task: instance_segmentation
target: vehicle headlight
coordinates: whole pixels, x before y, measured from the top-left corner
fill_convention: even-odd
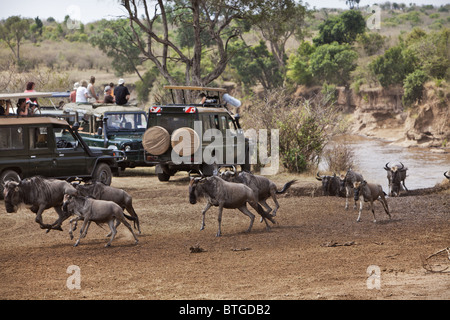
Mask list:
[[[127,145],[126,147],[125,145],[124,151],[127,152],[131,151],[131,146]]]

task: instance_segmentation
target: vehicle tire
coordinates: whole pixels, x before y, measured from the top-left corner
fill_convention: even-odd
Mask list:
[[[171,176],[169,174],[162,172],[164,173],[158,173],[158,180],[162,182],[166,182],[169,181]]]
[[[191,128],[187,127],[183,127],[176,130],[172,133],[171,140],[171,145],[174,151],[180,156],[191,156],[197,151],[200,146],[200,139],[198,134]],[[184,137],[190,137],[185,140]]]
[[[3,189],[4,185],[6,182],[11,180],[16,182],[20,182],[21,180],[20,176],[19,175],[16,171],[12,170],[5,170],[0,176],[0,199],[3,199]]]
[[[170,144],[170,136],[168,132],[165,128],[159,126],[155,126],[146,130],[143,136],[142,140],[142,144],[145,150],[149,153],[156,156],[164,154],[169,148]]]
[[[110,167],[105,163],[99,163],[94,171],[93,180],[96,181],[100,182],[108,186],[111,184],[112,178],[112,172]]]

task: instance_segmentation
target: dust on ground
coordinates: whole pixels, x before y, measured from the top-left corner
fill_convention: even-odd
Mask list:
[[[252,232],[245,233],[250,220],[237,210],[224,210],[222,222],[222,237],[215,237],[217,229],[217,208],[211,208],[206,215],[206,229],[200,232],[203,201],[191,206],[188,200],[188,177],[179,174],[169,182],[159,182],[154,174],[135,174],[129,169],[123,177],[114,177],[112,185],[128,191],[133,197],[133,204],[141,222],[142,233],[136,246],[127,228],[119,226],[117,235],[110,248],[105,248],[107,230],[92,224],[86,237],[78,247],[73,247],[75,240],[69,240],[67,220],[63,225],[64,232],[52,231],[47,234],[34,221],[35,215],[25,207],[13,214],[6,214],[4,202],[0,200],[0,299],[270,299],[450,299],[450,273],[431,273],[422,268],[422,258],[450,245],[450,194],[448,189],[443,188],[434,192],[417,192],[413,195],[388,199],[392,220],[385,214],[380,203],[374,203],[378,223],[372,223],[372,215],[365,204],[361,222],[356,222],[357,210],[344,210],[345,199],[320,196],[319,182],[299,180],[286,194],[279,197],[280,207],[276,218],[277,224],[268,232],[257,216]],[[80,267],[81,289],[68,290],[67,281],[71,275],[66,270],[73,265]],[[52,221],[57,218],[54,210],[46,210],[43,221]],[[275,176],[276,183],[280,188],[292,176]],[[367,273],[374,268],[379,271],[374,274]]]

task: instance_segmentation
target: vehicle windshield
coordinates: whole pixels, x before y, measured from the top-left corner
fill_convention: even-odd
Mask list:
[[[145,113],[108,113],[107,116],[108,117],[107,121],[108,129],[109,131],[113,130],[120,131],[135,131],[144,132],[147,127],[147,121]]]

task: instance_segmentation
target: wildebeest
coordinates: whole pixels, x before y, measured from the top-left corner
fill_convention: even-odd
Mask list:
[[[270,220],[274,224],[273,216],[264,211],[264,209],[258,203],[257,198],[252,189],[243,184],[228,182],[217,176],[212,176],[210,177],[203,177],[191,178],[189,186],[189,200],[191,204],[196,204],[197,198],[202,196],[207,198],[207,203],[202,212],[202,221],[201,230],[203,230],[205,226],[205,212],[212,206],[219,206],[218,221],[218,230],[216,236],[221,236],[221,224],[223,208],[239,210],[250,218],[250,223],[247,232],[251,231],[255,217],[248,209],[246,205],[248,203],[262,216],[268,230],[270,227],[266,220]]]
[[[4,188],[4,195],[6,211],[9,213],[17,212],[19,205],[23,203],[33,212],[37,214],[35,221],[40,224],[41,229],[47,229],[47,232],[52,229],[62,231],[61,225],[69,216],[61,209],[65,192],[72,195],[76,194],[76,189],[69,183],[63,180],[51,179],[46,179],[39,176],[24,179],[19,182],[11,181],[6,181]],[[51,225],[43,223],[42,218],[43,211],[50,208],[54,208],[58,215],[58,219]]]
[[[450,170],[446,172],[444,172],[444,176],[448,179],[450,180]],[[448,172],[449,175],[447,175]]]
[[[341,188],[341,178],[334,173],[333,172],[333,176],[327,175],[321,175],[317,171],[316,178],[316,179],[322,182],[322,188],[324,196],[336,196],[345,197],[345,192],[346,191]]]
[[[80,185],[82,184],[74,184],[74,185],[78,192],[78,195],[83,196],[89,196],[95,199],[100,200],[112,201],[119,205],[122,209],[126,209],[131,216],[135,218],[134,223],[135,228],[137,228],[139,234],[141,234],[139,219],[132,205],[132,197],[124,190],[105,185],[100,182],[95,182],[91,184]]]
[[[71,227],[70,230],[71,239],[73,238],[72,231],[72,221],[85,220],[80,230],[80,236],[74,246],[78,246],[81,239],[85,237],[92,220],[98,224],[104,223],[108,224],[111,231],[111,237],[109,241],[106,245],[106,247],[110,246],[117,232],[115,224],[116,220],[124,224],[131,232],[135,240],[135,244],[138,244],[138,239],[130,225],[125,218],[131,220],[135,220],[135,218],[124,214],[122,208],[117,204],[111,201],[98,200],[87,197],[75,196],[66,194],[64,197],[63,207],[62,205],[63,211],[70,215],[75,214],[79,217],[70,220]]]
[[[361,195],[365,202],[370,202],[371,209],[374,219],[374,223],[376,221],[373,202],[378,199],[381,202],[386,213],[391,220],[391,214],[390,216],[388,205],[386,200],[384,191],[382,189],[381,185],[378,184],[368,183],[365,180],[361,182],[357,180],[354,184],[354,195],[355,203]],[[360,202],[359,214],[357,219],[358,223],[361,219],[361,214],[363,206],[363,202]]]
[[[388,194],[392,196],[399,196],[401,189],[401,183],[407,192],[408,190],[405,185],[406,173],[406,171],[409,169],[404,167],[403,163],[400,162],[400,166],[396,165],[390,167],[389,162],[385,164],[384,168],[387,172],[388,185],[389,187]]]
[[[276,195],[285,193],[289,188],[297,180],[292,180],[286,183],[281,190],[278,190],[276,184],[264,176],[260,176],[244,171],[237,173],[234,171],[226,171],[221,174],[221,178],[225,180],[230,182],[241,183],[249,187],[257,195],[257,199],[259,203],[265,207],[268,211],[268,213],[275,217],[280,206],[277,200]],[[272,208],[268,205],[266,201],[271,196],[275,204],[275,208],[272,212]]]
[[[354,183],[358,181],[359,182],[365,181],[362,175],[353,171],[352,169],[349,169],[341,183],[341,190],[345,189],[346,194],[346,198],[345,209],[348,209],[348,200],[351,195],[352,191],[354,187]],[[354,209],[356,209],[356,204],[357,200],[355,200],[354,205]],[[362,205],[362,201],[361,200],[360,205],[361,206]]]

